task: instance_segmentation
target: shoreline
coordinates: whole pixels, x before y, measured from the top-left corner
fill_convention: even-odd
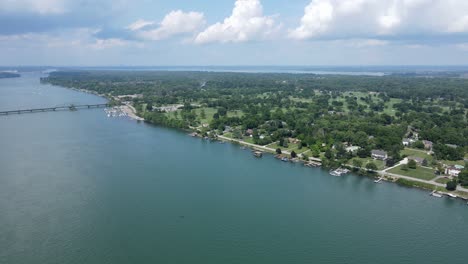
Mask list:
[[[407,187],[416,188],[423,190],[428,190],[437,192],[444,195],[453,194],[457,196],[456,198],[464,201],[468,200],[468,193],[464,187],[458,185],[456,191],[448,191],[443,184],[439,184],[434,182],[423,180],[402,175],[388,173],[385,169],[380,171],[364,171],[364,173],[361,173],[361,167],[357,172],[352,169],[357,169],[349,165],[343,164],[341,166],[350,169],[352,174],[356,176],[362,176],[371,177],[375,179],[379,178],[387,182],[394,183],[398,185]],[[255,150],[263,151],[275,155],[275,150],[267,147],[254,144],[218,135],[216,140],[223,141],[235,144],[239,144],[250,148]],[[294,162],[302,162],[305,167],[306,162],[298,157]],[[376,174],[374,175],[366,174],[370,172]],[[290,155],[290,153],[283,152],[283,154]],[[406,181],[404,185],[400,179]],[[321,167],[321,169],[325,169],[325,167]],[[430,185],[433,188],[429,188]],[[443,187],[443,190],[439,189]],[[407,183],[411,183],[410,185]]]
[[[436,183],[402,175],[387,173],[385,169],[380,171],[365,171],[363,175],[360,173],[362,168],[356,172],[352,166],[344,164],[341,166],[344,167],[352,170],[350,171],[357,176],[364,176],[371,177],[375,179],[379,177],[383,180],[387,182],[395,183],[401,186],[413,188],[417,188],[423,190],[430,190],[445,194],[449,193],[457,195],[457,199],[468,200],[468,193],[464,188],[460,186],[464,190],[458,190],[459,186],[457,186],[457,190],[451,191],[446,190],[445,187]],[[263,151],[274,155],[276,150],[263,146],[254,144],[218,135],[215,140],[228,142],[230,143],[243,145],[255,150]],[[147,122],[143,117],[138,116],[135,108],[129,104],[124,104],[119,106],[130,118],[134,120]],[[108,95],[100,94],[89,90],[73,88],[70,88],[59,86],[64,88],[95,95],[104,98],[109,101],[116,98],[109,98]],[[196,127],[191,127],[181,130],[196,133],[198,128]],[[297,158],[296,162],[306,163],[304,160]],[[406,180],[406,184],[397,181],[400,179]],[[290,153],[284,150],[283,154],[290,155]],[[376,174],[374,175],[364,174],[369,172]],[[444,188],[444,191],[438,190],[438,188]],[[426,186],[422,186],[420,183],[424,184]],[[429,188],[430,185],[433,188]]]

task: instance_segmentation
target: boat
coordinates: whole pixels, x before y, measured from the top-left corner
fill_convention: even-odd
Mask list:
[[[282,159],[281,157],[281,161],[286,162],[290,161],[289,160],[287,157],[283,157]]]
[[[259,158],[263,156],[263,153],[260,151],[254,151],[253,154],[255,157]]]
[[[451,193],[447,193],[447,197],[448,196],[452,198],[457,198],[457,196]]]
[[[330,173],[330,175],[335,176],[341,176],[341,173],[337,170],[331,170]]]
[[[374,183],[381,183],[383,179],[384,178],[381,178],[374,180]]]
[[[441,198],[442,198],[442,195],[438,193],[434,190],[430,195],[434,197]]]

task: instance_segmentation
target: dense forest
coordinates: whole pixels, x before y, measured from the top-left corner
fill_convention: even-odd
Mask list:
[[[370,157],[372,149],[386,150],[390,157],[386,162],[390,165],[402,158],[403,139],[410,138],[414,147],[423,149],[422,140],[433,142],[434,167],[437,160],[463,160],[468,150],[468,79],[449,77],[427,77],[407,75],[371,76],[320,75],[308,74],[254,73],[182,72],[163,72],[77,71],[73,72],[55,72],[41,81],[62,86],[93,91],[106,96],[130,101],[148,122],[178,128],[197,127],[201,134],[227,134],[231,137],[241,139],[247,136],[253,143],[261,145],[275,144],[287,148],[291,138],[299,141],[297,149],[306,149],[308,155],[322,158],[332,164],[346,163],[354,157],[363,158]],[[176,111],[161,111],[162,106],[179,105]],[[353,153],[344,149],[354,145],[360,149]],[[126,95],[141,95],[137,97],[124,98]]]

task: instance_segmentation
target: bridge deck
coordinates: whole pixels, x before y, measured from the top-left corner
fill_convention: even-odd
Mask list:
[[[40,108],[26,109],[12,110],[4,111],[0,111],[0,115],[19,114],[26,113],[47,112],[53,111],[68,110],[86,109],[97,108],[107,107],[110,105],[106,103],[107,104],[95,104],[75,105],[66,106],[52,107]]]

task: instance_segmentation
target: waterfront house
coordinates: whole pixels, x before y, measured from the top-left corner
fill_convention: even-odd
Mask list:
[[[430,150],[432,150],[433,144],[433,142],[426,140],[422,140],[422,142],[424,145],[425,149]]]
[[[386,151],[380,150],[372,150],[371,155],[372,158],[378,160],[384,160],[388,159],[388,153]]]
[[[408,156],[408,160],[413,160],[419,165],[424,165],[422,164],[427,163],[427,160],[424,158],[414,156],[410,156],[409,158]]]
[[[464,166],[458,165],[453,165],[445,168],[445,174],[452,176],[457,177],[459,174],[464,168]]]
[[[358,151],[360,148],[359,146],[351,146],[347,147],[344,149],[348,152],[354,153]]]
[[[245,133],[246,136],[252,136],[253,134],[253,129],[247,129]]]

